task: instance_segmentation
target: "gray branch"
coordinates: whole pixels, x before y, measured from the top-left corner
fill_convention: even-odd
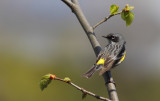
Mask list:
[[[78,0],[71,0],[74,4],[78,4]]]
[[[99,42],[98,42],[93,29],[91,25],[88,22],[81,9],[77,0],[62,0],[63,2],[69,6],[72,11],[76,16],[85,32],[88,37],[89,40],[93,48],[96,55],[97,57],[100,52],[102,50],[100,45]],[[110,71],[106,71],[108,72],[104,73],[103,77],[106,83],[105,83],[107,88],[110,99],[111,100],[115,101],[119,101],[118,98],[115,85],[113,82],[108,82],[109,80],[113,81],[113,79]],[[67,4],[71,2],[73,3],[72,6]]]

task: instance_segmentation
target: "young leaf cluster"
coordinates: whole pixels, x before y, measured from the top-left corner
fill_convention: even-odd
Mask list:
[[[40,88],[43,92],[44,88],[48,88],[46,87],[51,83],[52,79],[50,78],[51,74],[47,74],[43,76],[40,81]]]
[[[134,7],[133,6],[129,6],[128,3],[122,11],[121,16],[121,17],[125,22],[126,20],[126,26],[130,26],[134,19],[134,13],[133,13],[130,11],[134,9]]]
[[[112,6],[111,4],[110,11],[111,12],[110,15],[114,15],[114,14],[118,13],[119,6],[113,4]]]
[[[134,7],[133,6],[129,6],[128,3],[122,11],[121,14],[121,18],[126,22],[126,26],[130,26],[134,19],[134,13],[133,13],[130,11],[134,9]],[[119,10],[118,10],[119,8],[120,7],[114,4],[112,6],[111,4],[110,11],[110,15],[113,15],[118,14]]]

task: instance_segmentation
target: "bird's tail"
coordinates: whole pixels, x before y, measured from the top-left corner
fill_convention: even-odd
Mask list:
[[[89,78],[97,71],[96,66],[97,68],[97,65],[93,65],[93,67],[92,68],[87,71],[89,72],[87,72],[81,76],[88,78]]]

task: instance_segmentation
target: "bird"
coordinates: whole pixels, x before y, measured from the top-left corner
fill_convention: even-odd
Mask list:
[[[104,50],[99,53],[95,63],[86,73],[81,76],[88,78],[92,77],[93,74],[98,70],[100,70],[99,75],[103,75],[106,71],[108,71],[113,68],[119,65],[124,59],[126,55],[126,42],[122,34],[116,33],[111,33],[105,36],[102,36],[102,37],[107,39],[108,41],[108,43],[103,50]]]

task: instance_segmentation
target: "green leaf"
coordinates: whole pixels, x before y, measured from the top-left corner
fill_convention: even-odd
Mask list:
[[[130,11],[134,9],[134,7],[133,6],[129,6],[129,4],[127,4],[123,10],[126,11]]]
[[[127,9],[132,10],[136,7],[131,6]]]
[[[128,14],[127,18],[126,19],[126,26],[130,26],[134,19],[134,13],[132,13],[131,10]]]
[[[134,18],[134,14],[130,11],[124,11],[121,13],[121,17],[125,22],[126,20],[126,26],[132,25],[130,24],[133,22]]]
[[[110,11],[111,12],[110,15],[112,15],[118,13],[119,6],[113,4],[112,6],[111,4]]]
[[[71,82],[71,79],[69,77],[65,77],[64,80],[66,82]]]
[[[125,22],[128,16],[129,16],[129,12],[125,11],[124,10],[121,14],[121,17]]]
[[[44,88],[45,88],[51,83],[52,79],[50,77],[51,74],[46,74],[48,75],[45,75],[41,78],[40,83],[40,88],[43,92]]]
[[[121,17],[125,22],[126,20],[125,14],[126,15],[124,10],[121,14]]]

